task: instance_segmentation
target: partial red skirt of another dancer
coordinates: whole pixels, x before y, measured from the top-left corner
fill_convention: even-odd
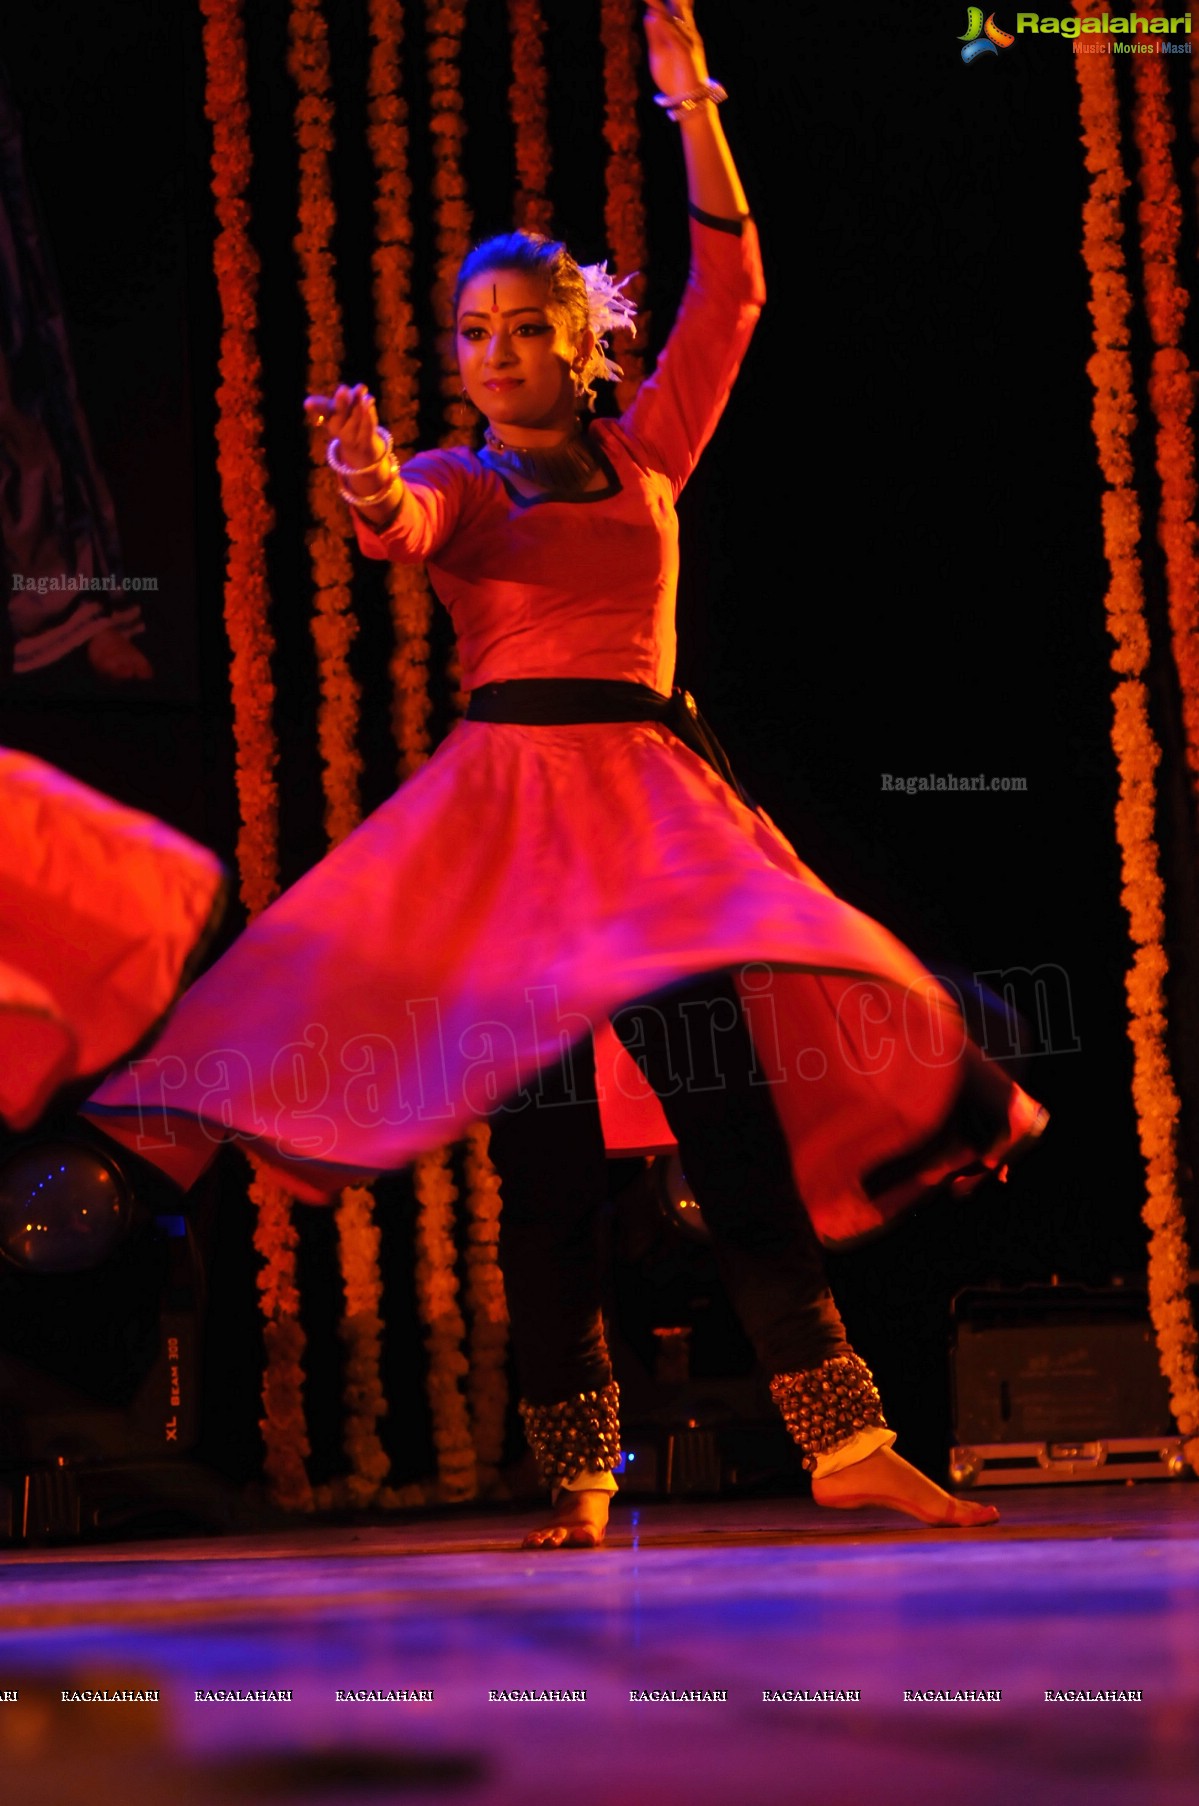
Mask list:
[[[65,1086],[102,1074],[144,1040],[169,1011],[219,915],[227,889],[223,867],[211,853],[161,822],[118,804],[31,756],[0,747],[0,804],[4,825],[0,846],[0,1119],[17,1132],[34,1125]]]

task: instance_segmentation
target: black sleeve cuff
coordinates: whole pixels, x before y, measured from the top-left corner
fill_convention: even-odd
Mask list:
[[[692,204],[687,208],[691,217],[707,227],[725,232],[737,236],[742,236],[747,215],[731,219],[715,216],[701,210]]]

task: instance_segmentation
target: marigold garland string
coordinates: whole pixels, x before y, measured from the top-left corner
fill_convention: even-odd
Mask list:
[[[417,1293],[428,1353],[427,1391],[432,1414],[439,1497],[448,1502],[462,1502],[478,1495],[478,1465],[463,1388],[469,1365],[463,1349],[465,1326],[458,1302],[459,1283],[456,1272],[455,1207],[458,1191],[453,1179],[448,1150],[443,1147],[415,1162],[414,1187],[419,1209],[416,1233],[417,1252],[416,1273]]]
[[[350,1473],[330,1489],[333,1500],[363,1507],[373,1501],[390,1470],[390,1462],[378,1435],[378,1423],[388,1412],[380,1372],[383,1325],[381,1313],[382,1285],[379,1261],[380,1231],[374,1219],[375,1199],[365,1187],[349,1187],[340,1194],[336,1212],[345,1303],[339,1331],[344,1347],[344,1394],[347,1413],[342,1442],[350,1462]]]
[[[295,124],[299,153],[299,225],[295,240],[307,334],[307,382],[310,393],[331,394],[340,378],[344,339],[330,242],[336,214],[329,171],[334,135],[327,29],[319,0],[292,0],[288,24],[288,68],[297,89]],[[326,834],[333,847],[359,824],[361,758],[356,744],[360,690],[349,669],[349,649],[356,630],[352,609],[348,521],[314,433],[308,494],[313,522],[308,541],[315,593],[312,627],[319,672],[318,740],[321,754]],[[334,1206],[345,1304],[339,1330],[345,1347],[344,1378],[346,1413],[343,1440],[351,1471],[343,1481],[319,1490],[318,1503],[368,1503],[390,1467],[376,1428],[386,1408],[379,1368],[382,1329],[378,1244],[371,1193],[362,1188],[348,1188]]]
[[[412,186],[409,169],[408,110],[402,94],[400,57],[405,25],[402,0],[370,0],[368,25],[371,47],[368,75],[368,138],[375,174],[375,247],[372,259],[380,411],[392,434],[396,456],[403,462],[417,448],[419,405],[417,347],[418,335],[413,306]],[[423,566],[388,563],[387,578],[395,640],[391,664],[393,734],[399,751],[398,774],[403,780],[428,758],[431,703],[428,680],[429,636],[433,600]]]
[[[1199,219],[1199,31],[1193,29],[1190,34],[1191,53],[1189,71],[1189,117],[1193,144],[1197,147],[1197,153],[1192,162],[1191,167],[1195,191],[1195,204],[1196,218]]]
[[[456,1249],[454,1232],[457,1191],[452,1175],[449,1149],[442,1147],[416,1161],[412,1174],[418,1210],[416,1288],[428,1359],[426,1386],[432,1417],[437,1466],[437,1495],[448,1501],[463,1501],[477,1495],[477,1462],[463,1387],[469,1366],[462,1347],[466,1329],[457,1300]],[[465,133],[459,64],[467,0],[425,0],[436,263],[433,292],[445,429],[441,444],[470,443],[474,416],[460,398],[451,314],[453,288],[458,267],[468,248],[471,219],[459,151]],[[455,659],[450,664],[458,713],[464,706]]]
[[[297,1272],[298,1235],[292,1218],[292,1198],[284,1188],[257,1171],[248,1195],[258,1214],[252,1243],[264,1262],[257,1278],[264,1329],[266,1362],[263,1387],[264,1418],[260,1425],[264,1440],[264,1470],[274,1500],[288,1510],[312,1510],[315,1501],[304,1463],[310,1451],[303,1400],[305,1333],[301,1324]]]
[[[278,895],[277,746],[272,717],[275,694],[271,668],[274,650],[264,541],[275,520],[266,492],[261,363],[257,347],[259,258],[249,238],[247,193],[251,165],[246,50],[240,0],[201,0],[206,74],[205,114],[212,127],[211,182],[217,223],[213,259],[221,319],[216,438],[220,493],[228,540],[223,610],[231,652],[230,676],[240,822],[237,842],[240,894],[248,915],[253,918]]]
[[[547,110],[547,79],[543,43],[546,27],[540,0],[509,0],[512,76],[508,94],[514,128],[517,183],[514,204],[514,223],[517,227],[549,234],[551,227],[551,206],[547,195],[550,171],[550,147]]]
[[[467,1242],[465,1255],[466,1295],[471,1315],[468,1391],[481,1489],[494,1491],[503,1457],[508,1396],[507,1376],[508,1312],[498,1254],[501,1207],[500,1181],[489,1155],[490,1128],[484,1122],[472,1125],[466,1136],[465,1170],[468,1192]]]
[[[1133,1093],[1141,1151],[1146,1164],[1149,1306],[1175,1418],[1191,1465],[1199,1472],[1199,1385],[1196,1378],[1196,1332],[1187,1292],[1189,1263],[1185,1222],[1178,1191],[1177,1138],[1179,1102],[1169,1063],[1165,1006],[1164,895],[1155,839],[1156,773],[1161,757],[1150,722],[1145,672],[1150,652],[1139,551],[1141,520],[1130,441],[1135,415],[1128,323],[1132,302],[1125,271],[1119,199],[1129,184],[1121,160],[1118,98],[1113,58],[1105,56],[1075,57],[1086,165],[1091,177],[1084,213],[1083,255],[1090,275],[1095,351],[1087,366],[1094,389],[1093,425],[1100,465],[1108,487],[1103,498],[1103,530],[1110,577],[1106,606],[1116,683],[1112,737],[1120,777],[1115,827],[1122,854],[1123,899],[1135,952],[1125,983],[1134,1060]],[[1083,16],[1099,10],[1099,0],[1073,0]]]
[[[440,385],[446,426],[440,442],[445,446],[470,443],[474,425],[474,411],[461,399],[452,316],[452,298],[458,268],[470,247],[471,215],[461,163],[461,147],[465,134],[460,67],[461,48],[465,22],[466,0],[426,0],[428,23],[428,61],[430,96],[430,128],[434,166],[433,187],[436,263],[432,298],[439,334]]]
[[[428,1304],[431,1402],[434,1410],[441,1491],[448,1498],[476,1497],[481,1479],[493,1487],[502,1454],[506,1386],[507,1314],[498,1262],[499,1180],[487,1154],[489,1130],[476,1124],[467,1133],[465,1156],[467,1301],[472,1317],[469,1363],[461,1353],[465,1327],[459,1309],[438,1311],[432,1298]],[[436,315],[442,327],[442,393],[446,396],[444,446],[472,441],[474,412],[461,400],[451,301],[458,269],[470,246],[471,216],[461,164],[463,133],[460,62],[466,0],[429,0],[431,117],[435,171],[437,270],[434,294]],[[538,150],[538,133],[545,137],[544,106],[538,119],[536,94],[544,95],[544,70],[538,83],[530,68],[532,57],[540,58],[539,7],[523,8],[519,67],[514,78],[524,82],[532,121],[522,140],[529,180],[548,180],[548,143]],[[430,1227],[424,1242],[429,1275],[442,1298],[457,1294],[457,1278],[437,1264],[455,1259],[454,1235]],[[420,1172],[418,1190],[436,1213],[443,1210],[450,1158],[444,1149]],[[455,643],[449,665],[454,713],[461,714],[467,705]],[[458,1382],[465,1376],[469,1392],[464,1403]]]
[[[456,356],[452,301],[458,268],[469,249],[472,219],[461,163],[461,145],[465,135],[460,63],[467,0],[426,0],[428,19],[428,59],[430,94],[430,128],[434,166],[433,189],[436,255],[436,270],[433,285],[433,306],[438,327],[440,379],[445,427],[439,443],[446,446],[471,443],[475,427],[475,413],[462,395]],[[452,645],[446,669],[451,684],[450,707],[452,715],[459,718],[467,707],[456,640]]]
[[[1170,106],[1167,58],[1149,55],[1134,58],[1134,136],[1140,158],[1141,197],[1139,214],[1146,313],[1154,346],[1149,391],[1156,427],[1156,467],[1162,484],[1157,536],[1164,555],[1172,649],[1179,682],[1184,741],[1194,803],[1199,807],[1199,561],[1195,512],[1198,495],[1194,447],[1195,378],[1183,342],[1189,296],[1177,274],[1183,206],[1173,161],[1174,129]],[[1150,19],[1163,16],[1156,5],[1144,9]]]
[[[412,185],[409,171],[408,110],[402,94],[400,57],[405,23],[401,0],[371,0],[368,26],[371,44],[368,78],[368,137],[375,173],[375,248],[372,259],[380,405],[401,462],[416,449],[419,421],[416,350],[418,339],[412,301]],[[393,733],[399,753],[398,774],[402,781],[427,760],[430,745],[429,636],[433,600],[423,567],[388,564],[388,583],[395,639],[391,664]],[[419,1165],[413,1179],[421,1218],[415,1283],[427,1340],[431,1340],[430,1299],[421,1294],[428,1255],[421,1259],[421,1241],[441,1250],[436,1235],[430,1236],[422,1190],[438,1189],[437,1177],[422,1187]],[[419,1482],[401,1488],[383,1487],[377,1499],[391,1510],[428,1502],[437,1487]],[[436,1172],[442,1172],[443,1156],[437,1156]]]
[[[217,391],[217,468],[229,542],[224,614],[231,650],[231,684],[240,822],[237,847],[241,899],[251,920],[278,895],[277,744],[271,719],[275,693],[271,672],[273,651],[264,541],[274,519],[266,497],[261,365],[256,343],[259,260],[249,238],[248,184],[251,165],[246,45],[240,0],[202,0],[206,85],[205,112],[213,130],[212,179],[217,225],[213,256],[221,318],[220,381]],[[310,1508],[311,1491],[303,1462],[309,1450],[303,1407],[303,1356],[305,1343],[296,1284],[296,1241],[286,1194],[255,1167],[248,1198],[256,1211],[254,1246],[263,1263],[257,1279],[264,1324],[263,1418],[264,1471],[276,1500],[289,1508]]]
[[[640,310],[643,293],[646,256],[642,174],[637,109],[637,70],[640,44],[637,0],[601,0],[600,22],[603,57],[605,106],[604,136],[607,146],[605,223],[607,239],[618,275],[631,277],[628,292]],[[626,330],[613,335],[612,356],[625,373],[616,386],[617,403],[622,410],[630,404],[642,381],[650,315],[639,311],[637,341]]]
[[[292,0],[289,16],[288,68],[297,89],[295,129],[299,150],[299,223],[294,243],[300,267],[299,285],[306,315],[307,379],[310,392],[330,394],[342,375],[343,337],[330,242],[336,215],[331,188],[329,161],[334,143],[327,32],[319,0]],[[312,631],[317,650],[320,686],[318,736],[323,768],[326,831],[330,845],[337,845],[360,820],[359,783],[362,762],[355,743],[360,691],[349,670],[348,655],[355,628],[351,604],[350,526],[324,459],[321,435],[314,430],[310,450],[309,504],[314,525],[307,536],[315,592]]]

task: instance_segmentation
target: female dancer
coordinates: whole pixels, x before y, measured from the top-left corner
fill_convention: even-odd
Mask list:
[[[950,995],[886,931],[828,893],[763,814],[719,773],[690,700],[672,696],[678,494],[715,427],[764,298],[756,238],[688,0],[646,0],[649,69],[683,138],[694,249],[686,294],[657,369],[619,420],[588,417],[593,381],[613,373],[601,341],[625,309],[618,287],[553,243],[521,232],[479,246],[464,262],[454,306],[463,389],[488,424],[482,448],[422,452],[399,469],[363,384],[308,398],[367,555],[424,563],[454,621],[470,708],[426,767],[255,924],[184,1000],[152,1061],[101,1089],[89,1114],[187,1182],[228,1133],[244,1138],[303,1195],[322,1199],[350,1178],[402,1164],[485,1115],[504,1197],[501,1251],[524,1426],[555,1505],[529,1546],[593,1546],[603,1539],[619,1446],[618,1400],[604,1339],[597,1240],[607,1148],[678,1146],[732,1294],[823,1505],[885,1504],[932,1524],[991,1523],[994,1508],[955,1500],[896,1454],[869,1371],[849,1345],[823,1273],[821,1247],[867,1234],[936,1184],[969,1189],[1041,1132],[1045,1111],[982,1060]]]

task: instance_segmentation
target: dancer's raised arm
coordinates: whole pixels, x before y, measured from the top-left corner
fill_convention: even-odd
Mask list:
[[[690,205],[714,217],[724,219],[740,217],[748,213],[747,200],[717,113],[718,100],[724,93],[710,77],[703,43],[694,20],[694,0],[646,0],[644,23],[650,72],[658,91],[659,103],[676,102],[666,110],[677,120],[682,134]]]
[[[692,0],[648,0],[644,20],[650,75],[659,91],[655,97],[682,137],[687,176],[691,248],[689,275],[675,320],[652,373],[621,417],[621,424],[647,466],[667,476],[677,497],[720,418],[766,295],[758,244],[746,197],[717,113],[724,91],[709,75],[703,43],[694,24]]]

